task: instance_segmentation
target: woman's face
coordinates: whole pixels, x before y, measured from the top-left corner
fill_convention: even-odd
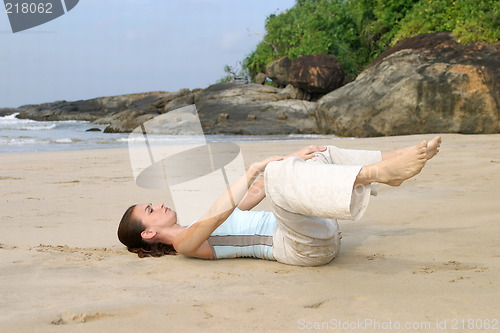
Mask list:
[[[150,205],[152,204],[140,204],[135,207],[133,211],[133,215],[140,220],[145,227],[155,230],[160,230],[171,226],[177,224],[177,214],[169,208],[164,206],[164,204]]]

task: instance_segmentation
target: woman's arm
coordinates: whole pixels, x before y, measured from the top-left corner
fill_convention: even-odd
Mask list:
[[[251,210],[261,202],[265,197],[264,179],[263,177],[254,183],[247,192],[244,197],[238,205],[237,207],[241,210]]]
[[[263,172],[267,164],[272,161],[282,160],[284,157],[271,157],[254,164],[246,171],[245,175],[241,178],[224,193],[210,208],[202,217],[202,218],[179,234],[173,241],[173,245],[177,252],[189,256],[197,256],[197,253],[202,245],[209,237],[213,232],[219,226],[231,215],[234,210],[241,202],[249,187],[255,180],[261,172]]]
[[[326,147],[312,145],[301,149],[285,157],[279,156],[270,157],[254,164],[247,170],[246,174],[226,191],[196,223],[187,228],[174,239],[173,245],[177,252],[189,256],[208,258],[207,240],[213,232],[218,227],[229,217],[237,206],[243,210],[248,210],[254,207],[265,197],[264,184],[264,178],[253,184],[257,177],[263,172],[268,163],[286,158],[295,156],[306,160],[316,156],[316,152],[326,150]]]
[[[263,177],[251,186],[238,206],[239,210],[251,210],[263,200],[266,196],[265,191],[265,185]],[[315,145],[310,145],[312,146],[305,147],[283,158],[298,157],[304,160],[307,160],[316,156],[317,156],[316,152],[325,151],[327,147]]]

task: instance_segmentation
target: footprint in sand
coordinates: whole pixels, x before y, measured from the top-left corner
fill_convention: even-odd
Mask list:
[[[316,309],[318,308],[326,302],[327,301],[320,301],[322,302],[313,303],[315,304],[305,305],[304,308]]]
[[[29,248],[29,250],[33,250],[38,252],[61,253],[66,253],[71,255],[71,259],[75,261],[89,261],[87,260],[101,261],[107,258],[119,255],[126,255],[126,253],[122,251],[117,251],[107,248],[85,248],[71,247],[64,245],[56,245],[58,246],[40,244],[38,246]]]
[[[21,180],[25,178],[14,177],[6,176],[5,176],[0,176],[0,180]]]
[[[51,324],[56,325],[62,325],[73,324],[84,323],[98,320],[113,316],[115,315],[109,314],[105,314],[96,312],[98,313],[90,314],[82,313],[78,314],[68,313],[60,315],[58,319],[52,321]]]
[[[467,276],[463,277],[465,276],[460,276],[456,278],[449,281],[447,281],[453,283],[455,282],[466,279],[470,279],[472,277]]]
[[[454,260],[449,261],[441,264],[436,264],[423,266],[419,267],[419,271],[414,271],[413,274],[427,274],[442,271],[473,271],[478,273],[483,272],[488,269],[487,267],[483,267],[463,264],[459,262]]]
[[[374,253],[374,254],[367,256],[366,257],[367,260],[371,261],[377,259],[384,259],[385,257],[385,255],[380,253]]]

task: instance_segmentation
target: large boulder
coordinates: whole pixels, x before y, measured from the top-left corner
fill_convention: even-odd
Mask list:
[[[279,87],[285,87],[289,82],[290,69],[292,65],[292,60],[287,57],[283,57],[276,60],[267,66],[265,73],[273,82],[275,84]]]
[[[328,93],[340,87],[344,84],[345,72],[339,61],[333,55],[317,54],[312,55],[299,56],[296,60],[292,60],[287,57],[281,58],[271,63],[266,69],[266,74],[274,83],[280,87],[284,87],[289,84],[310,94],[319,95]]]
[[[323,94],[328,93],[340,87],[344,84],[345,72],[341,64],[334,56],[322,54],[313,54],[315,55],[310,55],[298,57],[293,63],[290,69],[289,79],[289,83],[295,87],[299,88],[312,94]]]
[[[449,33],[438,33],[418,36],[398,43],[393,50],[389,50],[358,76],[355,81],[321,98],[318,102],[316,113],[321,133],[333,133],[340,136],[367,137],[438,132],[443,133],[500,133],[500,47],[499,43],[492,45],[482,44],[462,45],[455,42]]]

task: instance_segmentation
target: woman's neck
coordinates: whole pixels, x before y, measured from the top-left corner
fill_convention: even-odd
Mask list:
[[[174,224],[157,236],[159,236],[158,239],[161,243],[172,245],[175,238],[186,229],[186,227],[178,225],[179,224]]]

